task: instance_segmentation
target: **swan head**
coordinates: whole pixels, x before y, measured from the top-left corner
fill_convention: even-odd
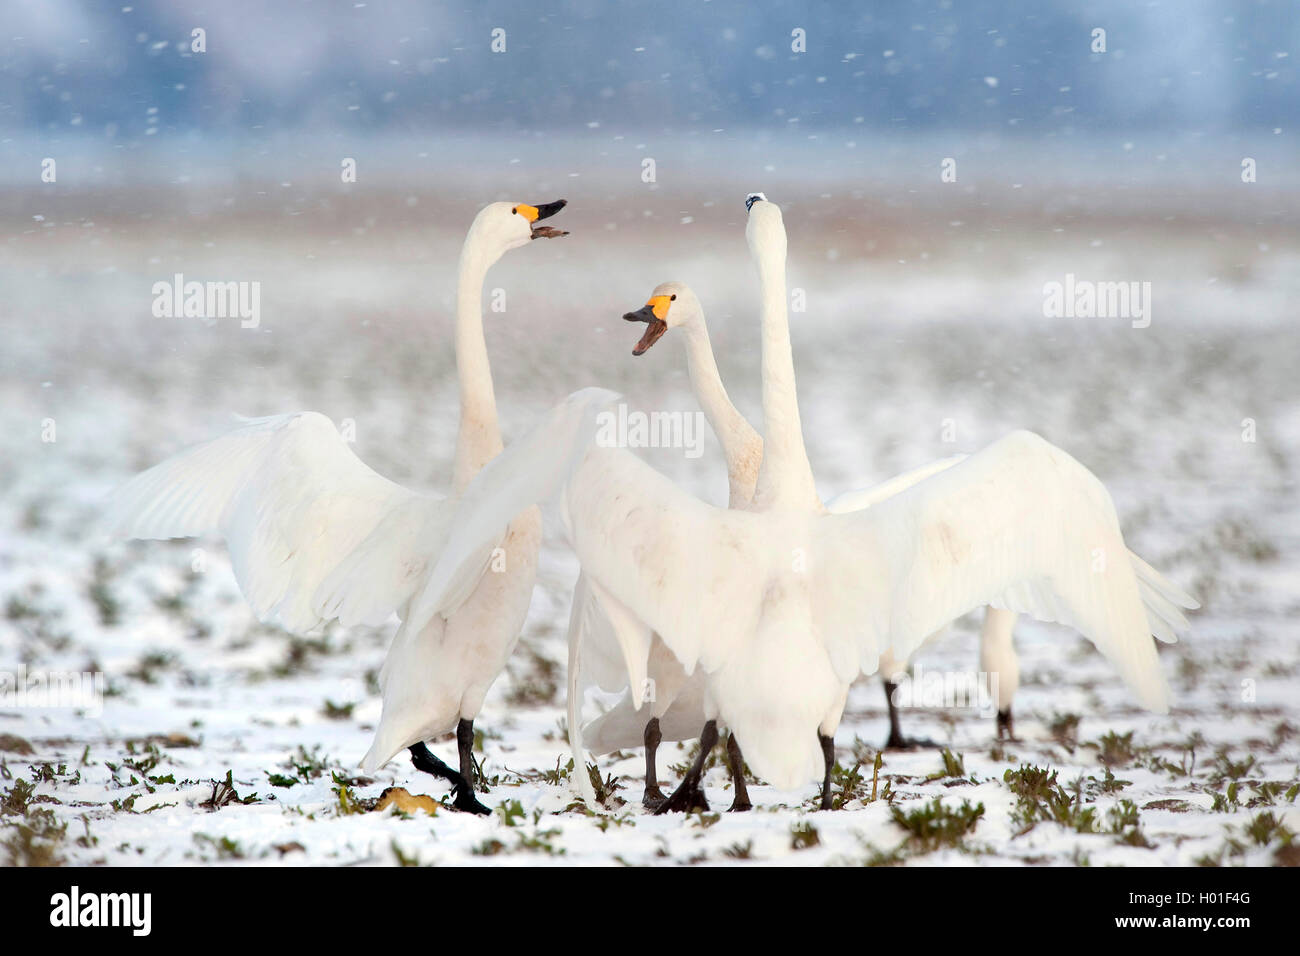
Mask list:
[[[567,205],[567,200],[562,199],[553,202],[537,204],[510,202],[495,202],[486,206],[479,212],[470,228],[467,243],[471,241],[482,246],[494,259],[537,238],[552,238],[567,235],[566,231],[540,225],[541,221],[553,216]]]
[[[638,321],[647,323],[647,329],[633,351],[633,355],[639,356],[645,353],[667,330],[697,322],[702,318],[702,309],[693,291],[684,283],[673,281],[662,283],[655,288],[644,306],[633,312],[625,313],[623,317],[626,321]]]
[[[748,212],[748,220],[746,226],[746,238],[752,255],[756,257],[772,256],[784,261],[786,254],[786,234],[780,207],[766,198],[762,192],[749,193],[745,201]]]

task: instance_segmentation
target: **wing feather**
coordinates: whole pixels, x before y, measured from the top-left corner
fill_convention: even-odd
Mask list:
[[[934,630],[983,603],[1069,625],[1084,634],[1114,665],[1145,707],[1162,712],[1168,709],[1168,692],[1151,634],[1168,635],[1186,623],[1167,595],[1192,600],[1125,548],[1113,504],[1102,483],[1076,460],[1032,433],[1019,432],[861,512],[824,518],[816,555],[818,628],[830,648],[853,644],[863,665],[873,666],[876,648],[887,646],[900,658],[910,655]]]
[[[368,468],[352,451],[328,418],[313,411],[247,420],[225,434],[177,454],[128,481],[109,501],[106,518],[109,530],[121,536],[158,539],[221,533],[228,545],[237,582],[259,619],[278,620],[288,629],[304,633],[337,616],[346,623],[382,621],[410,598],[419,571],[439,549],[439,529],[447,520],[445,499],[404,489]],[[405,575],[393,575],[393,568],[406,568]],[[399,527],[409,533],[388,535]]]

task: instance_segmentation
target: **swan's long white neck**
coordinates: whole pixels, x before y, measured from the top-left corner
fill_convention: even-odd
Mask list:
[[[689,322],[682,327],[685,334],[688,373],[694,394],[722,447],[727,464],[732,507],[751,498],[754,490],[754,472],[746,472],[751,457],[761,446],[761,438],[731,401],[722,382],[702,312],[698,320]]]
[[[472,479],[503,447],[482,321],[482,288],[488,269],[496,260],[484,246],[481,237],[471,231],[462,249],[459,264],[455,341],[460,403],[460,417],[454,471],[455,492],[463,491]]]
[[[760,275],[762,330],[762,390],[764,451],[754,498],[754,507],[764,510],[822,510],[802,434],[788,322],[786,291],[786,253],[783,228],[756,230],[751,247]]]

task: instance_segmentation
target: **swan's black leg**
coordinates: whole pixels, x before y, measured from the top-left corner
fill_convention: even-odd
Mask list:
[[[727,746],[727,761],[732,778],[735,795],[729,812],[743,812],[753,809],[748,796],[744,770],[744,760],[734,732],[729,732]]]
[[[646,764],[645,777],[645,788],[643,796],[643,805],[649,809],[656,810],[665,802],[666,798],[659,786],[657,779],[657,766],[656,762],[657,748],[662,738],[659,719],[652,717],[646,724],[643,737]]]
[[[454,784],[463,782],[463,777],[442,761],[428,749],[424,743],[420,742],[409,748],[413,766],[418,770],[449,780]]]
[[[894,701],[894,694],[898,686],[896,682],[885,680],[883,685],[887,702],[890,731],[889,736],[885,744],[885,749],[905,749],[905,739],[902,734],[899,720],[898,709]]]
[[[473,757],[474,733],[472,720],[460,719],[457,728],[457,737],[460,767],[461,774],[474,790],[481,781]]]
[[[416,769],[442,778],[451,782],[454,796],[453,807],[462,811],[485,815],[490,814],[490,810],[477,801],[474,796],[472,787],[463,775],[454,770],[436,757],[422,741],[409,748],[413,765]]]
[[[883,749],[890,750],[913,750],[918,748],[933,747],[938,749],[941,745],[931,740],[905,737],[902,733],[899,718],[899,711],[894,700],[894,694],[898,686],[896,682],[884,680],[884,687],[888,710],[890,729],[889,736]]]
[[[654,811],[657,815],[669,812],[690,812],[694,810],[708,811],[709,807],[706,797],[700,786],[704,765],[718,740],[718,733],[715,720],[709,720],[704,726],[700,740],[700,749],[696,760],[672,795]]]
[[[1018,738],[1015,737],[1013,716],[1010,704],[1006,709],[998,711],[996,716],[997,736],[998,740],[1007,740],[1011,742],[1018,742]]]
[[[831,782],[832,770],[835,764],[835,757],[833,737],[819,733],[819,741],[821,745],[824,761],[824,773],[821,804],[820,809],[829,810],[833,809],[831,795]]]

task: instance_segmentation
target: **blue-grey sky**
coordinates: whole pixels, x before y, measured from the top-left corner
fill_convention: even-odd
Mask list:
[[[781,3],[770,0],[698,0],[654,3],[588,0],[462,2],[285,0],[0,0],[0,130],[80,132],[132,138],[154,131],[221,135],[248,129],[539,130],[640,127],[681,132],[798,125],[811,129],[861,124],[885,129],[981,128],[1015,131],[1165,128],[1214,130],[1288,127],[1300,112],[1296,72],[1300,6],[1293,0],[1105,0],[1101,2],[957,0]],[[206,30],[206,53],[190,51],[195,27]],[[1091,52],[1095,28],[1106,30],[1106,53]],[[493,30],[504,30],[505,52],[492,52]],[[805,33],[806,53],[792,50],[796,28]]]

